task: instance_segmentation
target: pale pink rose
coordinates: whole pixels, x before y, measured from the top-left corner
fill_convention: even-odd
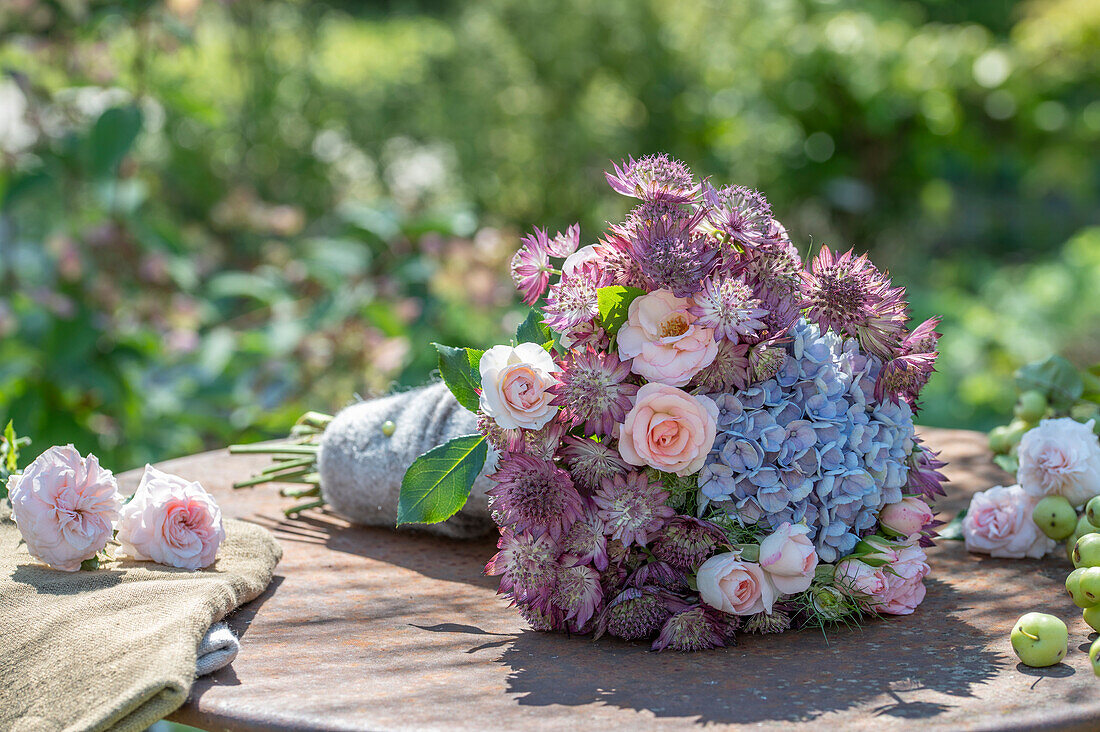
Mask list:
[[[875,567],[857,559],[845,559],[837,565],[835,573],[836,582],[839,587],[866,604],[871,609],[880,613],[899,615],[911,614],[924,599],[926,592],[922,579],[929,573],[926,554],[918,545],[901,545],[886,552],[893,559],[889,564]]]
[[[51,447],[34,460],[22,474],[11,476],[8,480],[9,497],[12,507],[12,515],[31,555],[56,569],[76,572],[84,560],[92,558],[105,547],[112,536],[113,526],[124,501],[112,472],[102,468],[94,454],[83,459],[72,445]]]
[[[149,560],[165,565],[192,570],[202,569],[215,561],[218,548],[225,537],[220,509],[212,496],[198,482],[190,482],[147,465],[134,497],[123,507],[117,537],[124,553],[138,560]]]
[[[1055,547],[1055,542],[1044,535],[1031,517],[1037,498],[1028,495],[1018,484],[1006,487],[997,486],[974,495],[962,524],[962,529],[967,550],[1002,558],[1041,558]]]
[[[694,474],[701,469],[716,437],[716,421],[720,413],[713,400],[703,395],[693,395],[673,387],[651,382],[642,386],[637,393],[634,405],[619,428],[619,452],[626,462],[635,466],[646,465],[661,471],[683,476]]]
[[[1042,420],[1039,426],[1025,433],[1018,448],[1019,467],[1017,477],[1020,484],[1027,493],[1038,498],[1048,495],[1062,495],[1075,506],[1081,506],[1094,496],[1100,494],[1100,441],[1093,430],[1094,419],[1084,424],[1068,418]]]
[[[771,613],[776,596],[776,590],[768,576],[761,568],[759,564],[741,560],[738,553],[730,552],[713,556],[702,564],[697,573],[697,583],[702,602],[725,613],[740,615],[749,615],[761,612]]]
[[[933,521],[934,515],[927,503],[918,497],[909,496],[896,503],[885,505],[879,515],[879,520],[882,527],[899,536],[909,537],[920,533],[924,526]]]
[[[793,594],[806,590],[811,585],[818,562],[818,558],[815,547],[808,537],[808,527],[784,522],[760,543],[760,565],[767,573],[772,583],[780,593]]]
[[[540,429],[555,416],[559,408],[550,404],[555,395],[548,390],[558,382],[553,374],[561,370],[550,355],[540,344],[523,343],[514,347],[502,345],[491,348],[479,360],[479,369],[482,380],[481,410],[504,429]]]
[[[634,299],[629,306],[627,322],[620,328],[617,338],[619,355],[623,360],[632,359],[632,371],[650,381],[673,386],[684,386],[700,371],[714,361],[718,351],[718,344],[715,340],[713,330],[695,326],[696,317],[689,312],[694,302],[687,298],[677,298],[670,290],[661,289]]]

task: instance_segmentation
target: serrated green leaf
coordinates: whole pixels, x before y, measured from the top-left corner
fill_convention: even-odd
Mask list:
[[[473,355],[469,349],[451,347],[433,343],[439,354],[439,367],[442,378],[458,402],[465,408],[472,412],[477,412],[479,405],[480,373],[473,361]]]
[[[1053,355],[1045,360],[1029,364],[1020,368],[1015,375],[1016,385],[1020,392],[1035,390],[1044,394],[1052,406],[1060,410],[1068,409],[1080,398],[1084,390],[1084,386],[1080,373],[1067,359],[1058,355]]]
[[[615,285],[597,289],[597,298],[600,316],[605,331],[609,337],[613,337],[627,320],[630,304],[638,297],[646,294],[644,290],[638,288]]]
[[[551,331],[542,322],[543,314],[537,309],[532,309],[525,320],[518,326],[516,334],[516,340],[517,344],[526,342],[543,344],[547,341],[552,341],[553,337]]]
[[[403,479],[400,494],[397,521],[398,526],[410,523],[439,523],[451,517],[463,507],[487,457],[487,443],[483,435],[471,435],[454,439],[421,455],[407,470]]]

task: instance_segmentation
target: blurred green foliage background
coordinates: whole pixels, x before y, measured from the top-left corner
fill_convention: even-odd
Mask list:
[[[1095,0],[754,0],[670,4],[661,0],[394,0],[383,2],[280,0],[5,0],[0,10],[0,407],[39,447],[72,441],[118,470],[215,445],[279,434],[305,409],[335,410],[353,397],[426,380],[434,364],[428,341],[486,346],[511,331],[521,317],[505,267],[522,230],[536,224],[558,229],[579,219],[586,243],[628,208],[602,181],[609,159],[667,150],[706,176],[760,187],[805,252],[823,243],[867,251],[911,290],[915,318],[943,314],[940,372],[926,391],[925,424],[988,428],[1012,408],[1014,367],[1059,350],[1080,365],[1100,360],[1100,6]]]

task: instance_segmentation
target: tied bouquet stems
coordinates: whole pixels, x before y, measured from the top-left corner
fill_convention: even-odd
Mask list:
[[[230,445],[229,450],[230,454],[259,454],[271,456],[272,464],[250,478],[233,484],[234,490],[272,483],[286,484],[280,489],[280,495],[301,501],[283,510],[286,516],[296,516],[303,511],[324,506],[325,502],[321,496],[320,481],[317,465],[321,436],[334,416],[311,411],[302,415],[294,424],[286,441],[271,443]]]
[[[736,631],[768,633],[914,611],[925,595],[926,548],[939,525],[929,504],[942,490],[941,462],[916,437],[912,418],[938,355],[937,319],[912,324],[904,291],[864,256],[822,248],[808,266],[761,192],[742,186],[716,187],[664,154],[619,163],[605,176],[613,191],[637,200],[627,218],[584,247],[577,225],[553,236],[538,228],[524,239],[511,265],[514,282],[531,311],[511,342],[484,351],[436,344],[441,376],[459,403],[478,416],[478,433],[454,439],[418,457],[403,477],[397,524],[442,522],[461,510],[478,475],[490,472],[489,506],[500,531],[499,550],[485,570],[500,577],[500,591],[535,629],[650,641],[654,650],[702,650],[732,643]]]

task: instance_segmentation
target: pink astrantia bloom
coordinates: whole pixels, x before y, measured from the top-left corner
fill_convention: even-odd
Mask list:
[[[551,405],[561,407],[561,421],[570,426],[583,426],[585,434],[610,435],[616,424],[621,423],[632,406],[632,399],[638,390],[638,386],[625,381],[630,374],[630,363],[621,361],[614,353],[599,352],[589,346],[585,351],[573,350],[565,358],[558,382],[552,389],[555,395]]]
[[[41,454],[22,473],[8,477],[8,487],[13,517],[31,555],[57,570],[77,571],[84,560],[90,559],[106,547],[123,503],[116,481],[111,471],[103,469],[94,455],[83,458],[72,445],[52,447]]]
[[[598,620],[595,637],[598,638],[605,632],[625,640],[649,638],[662,627],[671,614],[668,598],[662,592],[654,588],[638,588],[630,587],[621,592],[608,602]]]
[[[585,323],[590,322],[599,315],[598,296],[598,289],[613,284],[613,273],[596,261],[584,261],[575,267],[570,275],[565,275],[554,285],[550,289],[544,310],[544,323],[554,330],[564,333],[569,332]]]
[[[690,311],[699,318],[696,322],[700,326],[713,329],[716,339],[724,339],[736,344],[742,338],[754,336],[766,327],[761,319],[768,314],[742,277],[712,277],[703,282],[702,289],[693,296]]]
[[[726,186],[716,189],[708,183],[703,185],[703,200],[709,208],[707,215],[708,222],[720,236],[728,236],[732,242],[750,248],[764,242],[771,232],[772,219],[770,206],[765,198],[759,191],[743,186]]]
[[[639,268],[648,290],[668,289],[678,297],[689,297],[699,291],[702,281],[710,275],[717,261],[718,250],[714,241],[696,231],[695,226],[698,220],[698,216],[683,220],[664,218],[647,225],[636,227],[630,232],[614,229],[619,245],[629,251]]]
[[[575,521],[568,532],[561,540],[560,547],[562,553],[561,560],[562,566],[589,565],[602,572],[608,568],[609,560],[605,527],[594,505],[588,502],[582,517]]]
[[[700,371],[713,361],[719,350],[711,329],[696,325],[697,317],[690,312],[691,300],[676,297],[670,290],[658,290],[634,299],[629,306],[627,320],[618,333],[618,353],[623,360],[632,359],[632,371],[652,382],[658,382],[671,386],[684,386]]]
[[[513,257],[511,263],[511,273],[514,283],[526,304],[534,306],[546,291],[553,268],[550,262],[550,244],[545,231],[536,227],[533,233],[521,239],[522,245]]]
[[[719,545],[728,541],[721,528],[711,522],[689,516],[674,516],[653,545],[654,556],[674,567],[686,572],[693,571],[714,552]]]
[[[491,476],[496,484],[485,493],[490,497],[489,504],[499,525],[512,528],[517,532],[529,532],[536,537],[547,534],[556,542],[582,514],[582,501],[568,473],[558,467],[552,462],[521,453],[506,453],[500,457],[497,471]]]
[[[628,471],[629,467],[615,447],[607,441],[598,441],[594,439],[571,436],[566,436],[560,453],[568,467],[570,473],[578,484],[589,490],[595,490],[603,480]]]
[[[565,233],[559,232],[551,239],[547,238],[546,248],[550,256],[558,258],[568,258],[576,252],[580,243],[580,231],[579,224],[574,224],[567,228]]]
[[[713,361],[695,376],[692,383],[707,393],[723,393],[747,388],[752,374],[749,356],[749,346],[742,344],[734,344],[728,341],[721,341],[716,355]]]
[[[499,593],[511,596],[516,603],[534,603],[548,598],[555,585],[557,577],[559,548],[549,535],[535,537],[526,531],[518,533],[504,526],[497,544],[499,551],[486,565],[485,572],[489,576],[501,575]]]
[[[133,497],[122,509],[117,536],[124,553],[138,560],[149,560],[162,564],[194,571],[211,565],[225,536],[220,509],[214,499],[199,483],[165,473],[147,464],[138,488]]]
[[[626,475],[617,475],[604,481],[592,497],[599,509],[599,517],[605,524],[605,534],[627,546],[634,544],[645,546],[676,512],[665,504],[668,494],[660,483],[651,482],[645,473],[634,472]]]
[[[664,154],[645,156],[637,160],[630,156],[627,161],[613,165],[613,173],[604,173],[611,188],[620,194],[650,201],[660,201],[679,204],[688,203],[696,197],[701,187],[695,182],[690,170],[683,163]]]
[[[571,622],[571,626],[574,632],[585,632],[586,626],[600,608],[603,598],[603,591],[598,571],[586,566],[577,565],[569,567],[559,567],[556,585],[550,596],[550,602],[564,611],[564,619]]]
[[[915,411],[919,394],[927,383],[934,370],[936,354],[924,353],[915,353],[898,356],[884,363],[876,380],[874,390],[875,399],[880,402],[891,401],[896,403],[904,399]]]
[[[682,652],[692,652],[724,647],[729,623],[721,618],[719,614],[701,605],[697,605],[680,611],[667,620],[652,645],[652,650],[660,651],[669,649]]]

